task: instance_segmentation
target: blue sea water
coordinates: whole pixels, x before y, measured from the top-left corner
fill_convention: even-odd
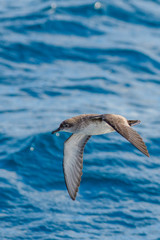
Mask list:
[[[160,0],[140,0],[117,0],[96,2],[91,0],[76,1],[72,0],[35,0],[11,1],[1,0],[0,15],[0,142],[0,240],[39,239],[73,239],[78,240],[85,239],[130,240],[160,240]],[[140,119],[142,123],[135,128],[143,138],[149,150],[150,158],[145,157],[128,142],[116,133],[91,137],[85,148],[83,172],[82,179],[76,201],[70,199],[65,186],[62,164],[63,158],[63,144],[70,134],[61,132],[59,136],[51,135],[51,131],[57,128],[60,122],[65,119],[83,113],[111,113],[120,114],[129,119]]]

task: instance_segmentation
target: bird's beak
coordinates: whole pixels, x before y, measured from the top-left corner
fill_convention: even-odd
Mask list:
[[[53,134],[61,130],[60,127],[59,128],[51,132],[51,134]]]

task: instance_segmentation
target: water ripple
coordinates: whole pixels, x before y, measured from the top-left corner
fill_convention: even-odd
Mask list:
[[[160,128],[159,113],[160,105],[159,88],[160,58],[159,39],[160,35],[158,29],[160,21],[159,1],[131,1],[119,0],[96,2],[89,0],[75,1],[71,0],[67,1],[32,1],[28,0],[9,2],[2,0],[0,12],[1,27],[0,58],[1,71],[0,78],[0,113],[1,117],[0,126],[0,217],[0,239],[120,239],[127,240],[144,239],[159,240],[160,210],[160,174],[159,149],[160,141],[159,132]],[[62,133],[58,136],[51,135],[51,131],[57,128],[62,120],[82,113],[112,113],[121,114],[130,119],[140,119],[142,123],[135,128],[144,139],[150,154],[150,159],[144,156],[128,142],[116,133],[92,137],[85,147],[83,174],[77,198],[74,202],[69,198],[64,181],[63,170],[63,144],[70,134]]]

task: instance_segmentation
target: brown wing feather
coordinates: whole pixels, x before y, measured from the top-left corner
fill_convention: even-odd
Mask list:
[[[138,149],[144,154],[149,157],[149,154],[146,146],[143,140],[139,134],[133,129],[129,126],[128,121],[123,117],[119,115],[107,114],[103,116],[103,120],[105,121],[111,126],[120,134],[125,138]]]
[[[90,137],[91,136],[79,134],[72,134],[66,141],[64,145],[64,151],[63,168],[66,186],[69,194],[73,201],[74,200],[75,200],[78,190],[78,188],[80,184],[82,174],[83,162],[83,154],[84,148],[86,144]]]

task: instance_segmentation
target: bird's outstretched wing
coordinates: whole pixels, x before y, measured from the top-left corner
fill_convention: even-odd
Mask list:
[[[80,184],[82,174],[83,162],[83,154],[84,148],[86,144],[90,137],[89,135],[76,134],[72,134],[65,142],[64,147],[64,151],[63,168],[66,186],[67,186],[67,189],[72,200],[75,200],[77,192],[78,192],[78,188]]]
[[[149,154],[146,146],[143,140],[139,134],[133,129],[130,126],[128,122],[124,117],[120,116],[117,117],[117,115],[111,114],[104,114],[102,118],[106,123],[107,123],[120,134],[125,138],[138,149],[144,154],[149,157]]]

